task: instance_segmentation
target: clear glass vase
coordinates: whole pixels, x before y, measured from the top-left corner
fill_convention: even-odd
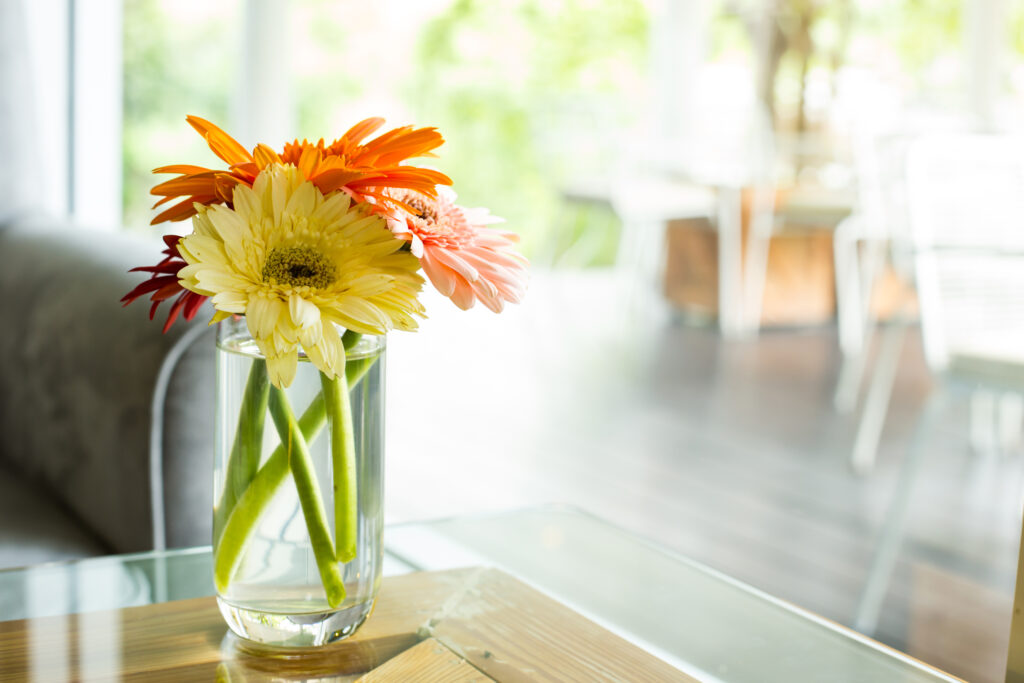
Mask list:
[[[379,587],[382,567],[383,473],[384,338],[346,334],[346,373],[332,382],[301,354],[294,380],[284,391],[268,384],[265,363],[242,318],[231,318],[220,323],[217,345],[217,426],[214,477],[214,569],[220,609],[232,631],[244,638],[269,645],[305,647],[322,645],[350,636],[368,616]]]

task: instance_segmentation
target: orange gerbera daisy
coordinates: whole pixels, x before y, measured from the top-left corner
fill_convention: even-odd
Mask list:
[[[215,170],[193,165],[175,165],[156,168],[154,173],[177,173],[179,177],[157,184],[150,193],[162,197],[153,208],[178,198],[184,198],[154,218],[152,223],[183,220],[196,214],[194,204],[231,204],[233,186],[240,183],[251,187],[259,172],[273,163],[294,164],[324,195],[337,190],[345,191],[357,202],[372,197],[382,213],[396,208],[385,192],[388,188],[413,190],[432,197],[436,196],[435,185],[451,185],[451,179],[437,171],[402,164],[409,159],[428,156],[445,141],[435,128],[400,127],[386,132],[367,142],[362,141],[385,123],[383,118],[369,118],[357,124],[330,145],[321,140],[315,144],[302,140],[286,144],[281,154],[260,143],[251,153],[217,126],[199,117],[187,116],[188,123],[205,138],[211,150],[230,166],[228,170]]]
[[[503,220],[489,214],[486,209],[470,209],[456,205],[454,192],[446,188],[438,188],[437,195],[433,197],[410,190],[391,191],[389,195],[407,208],[399,218],[389,217],[389,226],[396,235],[409,241],[412,253],[418,257],[425,273],[436,289],[449,298],[461,309],[468,310],[478,300],[495,313],[502,312],[505,302],[519,303],[526,290],[527,260],[514,250],[519,235],[487,227]]]

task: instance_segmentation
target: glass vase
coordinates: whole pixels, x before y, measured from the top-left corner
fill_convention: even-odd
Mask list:
[[[220,323],[217,344],[217,400],[213,538],[215,582],[220,610],[234,634],[265,645],[305,647],[322,645],[350,636],[369,615],[380,584],[382,561],[383,473],[384,338],[345,334],[345,372],[333,379],[324,376],[300,353],[295,379],[283,390],[269,384],[265,361],[242,318],[231,318]]]

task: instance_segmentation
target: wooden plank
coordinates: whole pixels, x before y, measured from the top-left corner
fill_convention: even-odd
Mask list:
[[[599,681],[618,680],[662,682],[677,681],[692,683],[696,680],[586,619],[572,610],[502,572],[492,569],[480,569],[466,577],[457,595],[453,595],[442,609],[424,625],[423,630],[439,640],[486,674],[499,681]]]
[[[433,638],[428,638],[359,678],[359,683],[386,683],[392,681],[407,681],[411,683],[481,683],[493,680],[468,663],[462,658]]]
[[[244,641],[228,634],[226,647],[222,647],[220,666],[230,674],[237,674],[237,678],[244,681],[283,677],[287,679],[330,678],[345,676],[355,678],[415,646],[420,637],[412,630],[406,629],[399,633],[381,635],[363,634],[361,629],[354,637],[339,643],[319,648],[302,648],[295,651],[261,647],[250,651],[245,646]],[[368,627],[371,622],[367,622],[363,627]]]
[[[201,598],[105,612],[5,622],[0,622],[0,680],[103,680],[112,679],[170,681],[216,676],[224,679],[257,680],[275,676],[300,677],[353,676],[370,671],[434,634],[440,642],[484,673],[499,680],[551,679],[568,680],[692,680],[654,657],[513,578],[493,569],[470,569],[386,577],[375,609],[366,623],[353,637],[328,647],[303,649],[257,647],[229,634],[213,598]]]
[[[1024,528],[1023,526],[1019,553],[1018,566],[1009,639],[1005,683],[1024,683]]]
[[[200,598],[92,614],[0,622],[0,680],[19,680],[30,675],[43,680],[79,677],[83,672],[111,676],[148,676],[156,680],[181,667],[214,665],[227,661],[236,669],[290,671],[306,668],[314,672],[327,668],[332,674],[363,673],[419,642],[416,627],[450,592],[453,578],[438,574],[413,574],[386,579],[371,618],[354,636],[333,646],[314,650],[265,648],[263,657],[254,657],[238,646],[240,639],[231,637],[222,652],[228,629],[213,598]],[[88,636],[90,651],[85,658],[80,651],[83,622],[109,625],[110,632],[101,637],[94,633]]]

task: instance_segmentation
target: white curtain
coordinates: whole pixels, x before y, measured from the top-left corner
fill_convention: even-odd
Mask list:
[[[66,221],[71,218],[81,226],[114,231],[121,223],[121,0],[0,0],[0,225],[31,215]]]
[[[30,53],[27,6],[30,0],[4,0],[0,5],[0,227],[17,219],[43,211],[49,202],[45,194],[50,188],[46,187],[39,149],[37,84],[33,80],[34,69]]]

